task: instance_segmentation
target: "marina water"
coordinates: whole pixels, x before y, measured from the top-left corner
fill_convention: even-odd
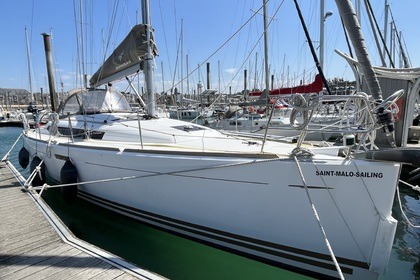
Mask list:
[[[128,218],[78,199],[72,204],[66,204],[62,198],[59,189],[51,189],[44,191],[43,198],[73,233],[77,237],[123,258],[143,268],[157,273],[171,279],[309,279],[311,278],[255,261],[155,229]],[[389,264],[386,273],[379,278],[382,280],[400,279],[409,280],[420,279],[420,230],[411,227],[405,222],[396,196],[393,209],[393,216],[399,221]],[[412,223],[416,225],[420,225],[420,212],[419,193],[400,183],[400,196],[403,210]],[[0,158],[4,156],[18,137],[23,129],[14,127],[1,127],[0,132]],[[18,143],[9,157],[10,161],[27,177],[30,169],[22,170],[18,163],[17,155],[23,144]],[[403,178],[408,171],[403,170]]]

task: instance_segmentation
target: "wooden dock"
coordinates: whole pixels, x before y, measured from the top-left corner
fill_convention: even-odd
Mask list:
[[[16,169],[6,162],[0,162],[0,279],[116,279],[120,280],[131,279],[163,279],[160,276],[137,267],[112,254],[74,237],[55,215],[42,199],[38,199],[36,193],[22,190],[22,179]]]

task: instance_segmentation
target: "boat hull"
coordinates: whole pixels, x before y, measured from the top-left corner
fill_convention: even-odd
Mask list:
[[[400,168],[398,164],[328,157],[296,160],[290,157],[265,159],[257,155],[241,156],[233,154],[223,154],[199,152],[190,153],[184,152],[170,153],[163,150],[141,149],[123,149],[105,145],[91,144],[89,139],[73,144],[38,139],[25,135],[25,145],[32,157],[36,155],[44,160],[47,176],[56,181],[60,182],[60,170],[68,158],[77,167],[80,197],[119,213],[163,229],[251,257],[255,259],[317,277],[338,277],[310,202],[314,204],[333,250],[346,279],[376,279],[386,266],[387,259],[378,261],[382,255],[389,255],[397,222],[390,215]],[[302,170],[304,181],[298,170]]]

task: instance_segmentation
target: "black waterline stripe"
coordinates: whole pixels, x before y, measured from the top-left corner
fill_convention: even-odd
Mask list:
[[[184,231],[214,239],[224,242],[269,254],[320,267],[332,270],[336,269],[334,265],[312,260],[302,257],[276,251],[275,249],[286,251],[293,253],[329,261],[331,261],[331,257],[328,255],[322,254],[278,244],[242,236],[190,223],[178,220],[153,213],[122,205],[87,193],[82,191],[78,191],[82,196],[95,201],[101,204],[105,204],[109,207],[117,209],[121,212],[124,212],[134,216],[179,229]],[[347,259],[338,257],[337,260],[343,264],[359,267],[366,269],[369,269],[368,265],[362,262]],[[352,273],[352,269],[343,267],[342,271],[350,274]],[[271,247],[272,249],[263,248],[259,246]],[[237,239],[232,241],[230,238]],[[220,235],[222,236],[215,236],[215,234]]]

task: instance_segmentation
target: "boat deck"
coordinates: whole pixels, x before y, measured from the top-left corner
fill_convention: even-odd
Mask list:
[[[163,279],[159,276],[141,269],[125,261],[117,256],[111,254],[78,239],[73,236],[49,208],[42,199],[37,199],[35,193],[22,191],[21,183],[15,175],[17,171],[4,162],[0,162],[0,279],[120,279]]]

